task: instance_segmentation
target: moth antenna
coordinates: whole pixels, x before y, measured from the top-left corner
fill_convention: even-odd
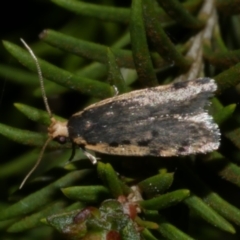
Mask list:
[[[49,106],[48,101],[45,90],[44,85],[43,77],[39,62],[38,61],[37,57],[35,55],[32,50],[22,38],[20,39],[23,44],[30,54],[35,62],[37,69],[39,79],[40,83],[41,90],[45,107],[48,113],[50,118],[52,118],[52,113]]]
[[[75,155],[76,148],[74,143],[72,140],[72,152],[70,157],[68,161],[69,162],[72,160]]]
[[[39,165],[42,159],[43,155],[44,152],[48,144],[52,139],[50,138],[48,138],[44,144],[41,150],[37,161],[33,167],[25,177],[22,182],[19,188],[20,189],[22,188],[28,179],[36,169]]]

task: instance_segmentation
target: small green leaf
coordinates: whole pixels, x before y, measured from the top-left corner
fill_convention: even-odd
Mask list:
[[[143,229],[142,234],[144,238],[144,239],[149,240],[158,240],[158,238],[154,237],[152,233],[147,229],[145,229],[147,228]]]
[[[157,224],[154,222],[147,221],[143,220],[139,217],[137,215],[134,220],[138,225],[139,226],[150,229],[157,229],[159,227],[158,224]]]
[[[101,162],[98,162],[97,168],[98,174],[99,176],[109,189],[113,197],[117,198],[121,195],[123,195],[123,192],[121,184],[119,179],[117,175],[114,170],[110,164],[105,164]]]
[[[46,111],[41,110],[27,105],[19,103],[15,103],[14,106],[20,111],[24,114],[30,119],[34,121],[38,122],[47,126],[48,126],[52,123],[51,122],[49,115]],[[55,119],[63,122],[67,120],[65,119],[55,115],[52,116],[55,118]]]
[[[71,199],[89,203],[96,203],[102,201],[107,198],[108,198],[110,193],[109,192],[107,188],[99,185],[100,186],[74,186],[67,188],[63,188],[61,189],[64,194],[65,195],[69,198]]]
[[[132,3],[131,10],[130,31],[131,37],[131,41],[135,43],[132,46],[132,52],[136,70],[137,71],[139,80],[143,86],[151,87],[156,86],[158,85],[158,81],[152,64],[150,55],[147,42],[143,18],[142,0],[133,0]]]
[[[73,0],[50,0],[53,2],[58,5],[75,13],[80,15],[92,17],[97,18],[102,20],[113,21],[119,22],[126,23],[129,21],[129,16],[130,12],[128,8],[113,7],[101,5],[101,8],[99,8],[99,4],[95,4]]]
[[[163,216],[159,215],[157,211],[147,210],[145,213],[147,219],[149,219],[152,221],[156,222],[159,226],[158,230],[157,228],[158,233],[159,231],[164,238],[164,239],[175,240],[194,240],[194,239],[190,237],[190,236],[183,232],[173,225],[166,220]]]
[[[206,204],[210,206],[221,215],[230,221],[238,225],[240,225],[240,210],[222,198],[217,194],[213,192],[212,192],[205,197],[204,200],[206,203]]]
[[[172,184],[174,178],[174,174],[172,173],[160,173],[160,174],[153,176],[138,183],[138,185],[143,192],[148,195],[151,195],[160,194],[166,191]]]
[[[225,90],[235,86],[240,83],[239,73],[240,71],[240,63],[239,63],[235,65],[227,70],[226,70],[222,72],[213,78],[216,80],[218,87],[217,94],[220,94]]]
[[[183,232],[173,225],[165,220],[164,218],[160,218],[162,219],[157,223],[159,224],[159,228],[158,230],[164,238],[174,240],[194,240],[194,239],[185,233]]]
[[[225,231],[229,232],[233,234],[236,232],[233,226],[220,215],[216,212],[210,207],[205,203],[198,197],[194,195],[191,195],[183,201],[184,203],[198,215],[214,226],[217,227],[222,230]]]
[[[117,90],[120,94],[123,93],[127,92],[126,85],[123,78],[119,68],[116,62],[115,56],[109,47],[107,54],[109,60],[108,63],[108,82],[112,85],[116,86]]]
[[[236,108],[236,104],[232,104],[225,106],[223,106],[217,98],[213,98],[212,100],[212,104],[214,111],[214,116],[213,114],[214,120],[218,125],[224,124],[223,123],[231,117],[234,112]]]
[[[240,51],[238,48],[238,50],[222,52],[212,53],[210,49],[210,51],[205,51],[204,54],[209,63],[217,68],[222,69],[227,69],[233,66],[239,62],[240,62]]]
[[[75,38],[59,32],[50,29],[46,29],[41,35],[41,39],[51,45],[73,54],[103,63],[108,64],[107,51],[108,47],[106,46],[87,41],[80,39]],[[134,65],[131,51],[112,47],[111,49],[113,53],[116,57],[116,61],[119,67],[125,67],[134,68]],[[81,71],[79,71],[77,75],[81,76]]]
[[[198,29],[203,27],[204,26],[204,22],[198,19],[189,13],[179,1],[175,0],[167,0],[169,1],[161,0],[157,0],[160,5],[165,11],[168,15],[178,23],[185,27],[189,28]]]
[[[158,210],[166,208],[177,204],[182,201],[190,195],[190,191],[186,189],[182,189],[180,190],[172,191],[170,192],[157,197],[155,197],[149,200],[140,201],[139,204],[142,208],[150,210]]]

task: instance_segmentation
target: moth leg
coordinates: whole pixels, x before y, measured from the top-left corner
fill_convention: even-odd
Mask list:
[[[91,164],[97,164],[97,160],[100,158],[95,157],[95,156],[88,152],[83,148],[80,148],[88,159],[93,163]]]
[[[119,90],[118,90],[117,86],[113,85],[112,87],[113,87],[115,93],[114,96],[117,96],[119,94]]]
[[[68,161],[69,162],[72,160],[75,155],[75,148],[76,144],[75,146],[74,142],[72,142],[72,152]]]

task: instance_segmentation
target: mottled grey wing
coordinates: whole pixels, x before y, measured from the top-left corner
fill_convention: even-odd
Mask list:
[[[165,90],[162,88],[152,88],[142,91],[138,91],[129,98],[129,94],[122,95],[120,99],[114,98],[89,108],[82,112],[71,117],[68,122],[69,136],[78,144],[83,145],[89,149],[110,154],[123,155],[147,155],[162,156],[185,155],[193,153],[207,152],[218,148],[219,144],[219,131],[217,125],[213,123],[212,118],[205,112],[204,107],[208,102],[208,99],[212,94],[215,89],[212,80],[208,79],[203,79],[180,84],[168,85]],[[201,91],[197,89],[198,85],[203,89]],[[170,92],[176,97],[169,96]],[[171,98],[171,101],[166,101],[167,98]],[[193,93],[192,88],[195,88]]]

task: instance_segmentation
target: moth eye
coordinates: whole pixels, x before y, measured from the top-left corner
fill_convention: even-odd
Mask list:
[[[59,136],[54,139],[54,140],[61,144],[65,144],[67,142],[67,138],[64,136]]]

